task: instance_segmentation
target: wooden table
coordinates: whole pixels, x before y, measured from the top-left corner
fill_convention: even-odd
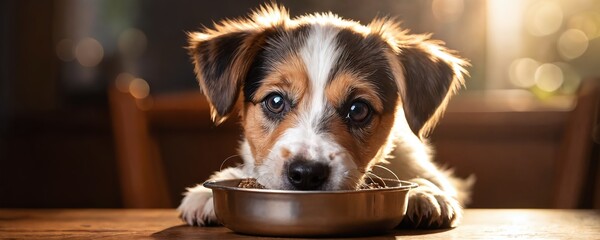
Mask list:
[[[54,210],[46,209],[0,209],[0,239],[185,239],[238,239],[247,238],[251,239],[256,237],[236,234],[223,227],[208,227],[204,228],[185,226],[178,218],[178,213],[173,209],[58,209]],[[600,239],[600,212],[592,210],[526,210],[468,209],[462,225],[454,229],[438,230],[395,230],[384,235],[368,237],[368,239],[441,239]]]

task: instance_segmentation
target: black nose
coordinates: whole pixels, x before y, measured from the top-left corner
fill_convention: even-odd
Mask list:
[[[301,190],[315,190],[322,186],[327,179],[329,175],[329,166],[323,163],[315,161],[299,160],[294,160],[289,164],[288,169],[288,180],[296,189]]]

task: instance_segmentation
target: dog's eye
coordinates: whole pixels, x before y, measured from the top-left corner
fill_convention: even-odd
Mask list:
[[[271,113],[278,114],[282,113],[285,110],[286,106],[286,102],[284,98],[279,94],[275,93],[270,95],[264,100],[264,104],[267,110],[271,112]]]
[[[346,117],[347,120],[354,124],[365,124],[370,119],[371,115],[371,110],[370,106],[366,103],[360,100],[357,100],[352,103],[349,108]]]

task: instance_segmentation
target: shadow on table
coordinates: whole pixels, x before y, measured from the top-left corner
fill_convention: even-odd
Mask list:
[[[220,226],[218,227],[204,227],[200,228],[183,224],[182,225],[174,226],[152,234],[151,237],[155,239],[167,240],[168,239],[255,239],[258,237],[248,235],[238,234],[226,228]],[[453,229],[396,229],[381,235],[369,236],[356,236],[356,238],[373,239],[379,239],[384,240],[393,239],[397,236],[415,236],[432,234],[444,232],[452,230]],[[260,237],[260,239],[282,239],[280,238]],[[336,239],[336,237],[330,237],[326,239]],[[347,239],[350,237],[343,237],[342,239]]]

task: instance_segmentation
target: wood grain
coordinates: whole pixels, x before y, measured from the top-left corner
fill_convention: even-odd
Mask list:
[[[64,209],[48,210],[2,209],[0,213],[0,239],[256,239],[256,237],[237,234],[223,227],[207,227],[203,228],[184,225],[178,218],[178,213],[171,209],[120,209],[116,210],[104,209]],[[546,210],[510,209],[506,210],[492,209],[467,209],[463,224],[455,229],[435,230],[416,230],[398,229],[383,235],[368,237],[364,239],[394,239],[398,237],[402,239],[600,239],[600,213],[593,210]]]

